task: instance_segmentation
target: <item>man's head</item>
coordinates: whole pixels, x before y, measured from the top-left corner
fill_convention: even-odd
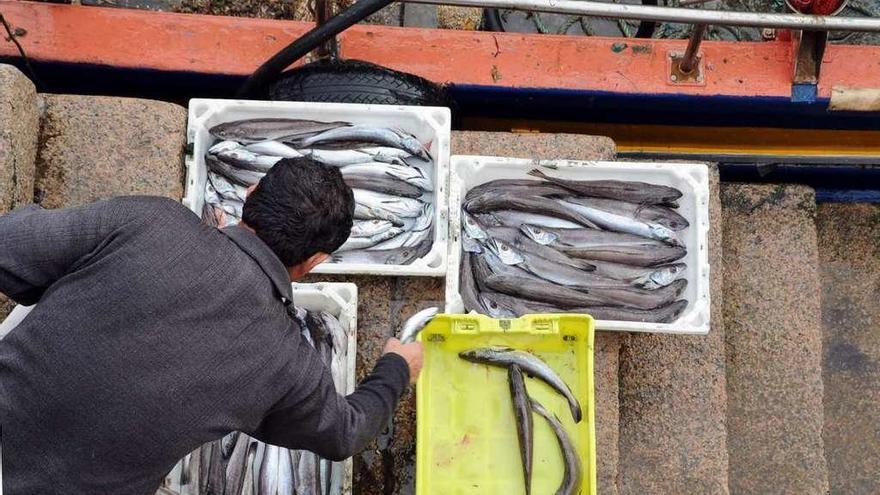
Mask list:
[[[243,223],[254,231],[272,250],[287,267],[293,280],[300,278],[340,247],[348,237],[353,223],[354,200],[351,189],[345,184],[339,169],[322,165],[308,158],[283,159],[272,167],[247,198],[243,210]]]

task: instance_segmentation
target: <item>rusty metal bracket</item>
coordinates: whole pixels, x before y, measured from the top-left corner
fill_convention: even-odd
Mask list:
[[[818,84],[823,60],[827,43],[828,31],[794,31],[792,39],[795,44],[795,50],[793,84]]]
[[[692,32],[685,52],[669,52],[668,58],[669,76],[669,83],[680,85],[705,85],[705,81],[703,57],[699,50],[702,41],[708,27],[706,24],[696,24]]]

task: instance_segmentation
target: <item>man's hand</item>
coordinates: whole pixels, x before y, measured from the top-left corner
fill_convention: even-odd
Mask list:
[[[383,350],[383,355],[389,353],[394,353],[399,355],[404,358],[408,365],[409,369],[411,383],[415,383],[422,368],[423,364],[423,348],[421,342],[415,342],[407,344],[403,344],[396,338],[391,337],[386,343]]]

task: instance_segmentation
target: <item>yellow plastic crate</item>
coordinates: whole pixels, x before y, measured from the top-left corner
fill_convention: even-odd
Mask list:
[[[512,495],[524,493],[524,479],[506,369],[467,362],[458,357],[458,353],[469,348],[493,345],[506,346],[531,352],[547,362],[566,382],[580,402],[583,412],[582,422],[574,424],[566,399],[540,380],[526,377],[528,394],[558,416],[578,450],[583,470],[580,495],[596,495],[593,353],[594,321],[589,315],[565,314],[527,315],[517,319],[497,320],[481,315],[457,315],[443,314],[438,316],[418,335],[425,348],[424,368],[417,385],[417,458],[416,491],[417,495],[497,494]],[[532,494],[555,493],[562,479],[564,467],[562,455],[555,436],[548,423],[535,413]]]

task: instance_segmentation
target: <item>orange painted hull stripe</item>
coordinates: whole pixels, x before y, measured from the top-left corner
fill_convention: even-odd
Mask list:
[[[789,97],[791,92],[792,46],[786,41],[752,43],[705,42],[702,50],[707,64],[705,86],[676,86],[668,82],[667,53],[684,49],[683,40],[628,40],[594,37],[572,37],[421,29],[358,25],[340,35],[342,56],[370,61],[439,82],[513,88],[522,87],[601,91],[620,93]],[[258,19],[168,13],[5,0],[0,0],[0,11],[12,25],[28,31],[20,40],[26,52],[34,61],[92,64],[118,67],[246,76],[275,52],[312,27],[311,23]],[[820,97],[829,97],[832,86],[880,88],[880,46],[828,46],[819,89]],[[1,43],[0,56],[18,56],[12,43]]]

